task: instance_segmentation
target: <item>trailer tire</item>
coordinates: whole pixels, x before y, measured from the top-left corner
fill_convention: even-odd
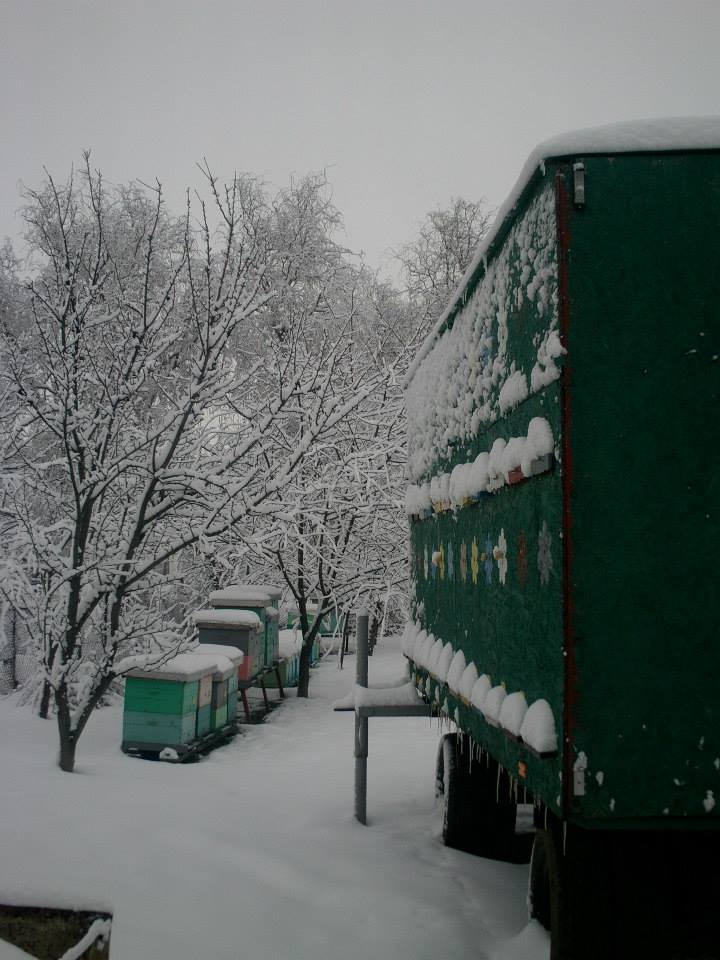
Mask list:
[[[472,758],[465,743],[455,734],[446,734],[440,741],[436,765],[436,795],[443,798],[442,838],[445,845],[470,853],[499,860],[516,860],[516,843],[515,832],[516,804],[508,798],[498,795],[498,765],[489,759],[487,765]]]
[[[472,852],[473,838],[472,811],[470,802],[471,796],[463,769],[458,761],[458,739],[456,734],[446,734],[442,738],[439,746],[436,773],[436,794],[443,797],[442,841],[445,845],[456,849]]]
[[[446,737],[454,737],[457,735],[451,734],[447,734],[442,737],[439,743],[436,758],[435,785],[434,795],[436,799],[442,798],[444,794],[445,768],[444,754],[445,750],[445,741]]]
[[[617,920],[612,897],[612,877],[609,871],[608,840],[602,833],[580,828],[551,819],[548,829],[536,830],[531,860],[528,893],[528,909],[530,917],[536,920],[549,932],[551,941],[550,960],[603,960],[655,955],[633,952],[629,955],[616,940]]]
[[[561,882],[557,852],[553,836],[549,830],[540,829],[535,832],[530,864],[528,894],[528,908],[531,919],[535,919],[552,935],[554,918],[556,928],[561,908]]]

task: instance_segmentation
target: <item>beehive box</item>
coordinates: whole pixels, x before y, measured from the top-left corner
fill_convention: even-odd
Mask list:
[[[197,719],[197,735],[202,736],[210,731],[211,723],[212,675],[210,672],[200,679],[199,685]]]
[[[218,670],[213,677],[211,721],[211,730],[217,730],[227,724],[228,706],[228,683],[232,668],[225,671]]]
[[[344,622],[344,615],[339,613],[338,608],[332,608],[323,615],[319,631],[319,636],[333,636],[342,633]],[[288,611],[287,624],[288,628],[300,628],[300,616],[297,608]],[[314,623],[317,617],[318,603],[308,603],[306,608],[307,612],[308,625],[311,627]]]
[[[280,631],[279,641],[281,662],[285,663],[284,685],[291,688],[297,686],[299,674],[299,654],[302,644],[302,637],[299,630],[288,629]]]
[[[212,608],[196,611],[194,617],[201,645],[217,645],[225,647],[236,648],[242,652],[244,656],[238,667],[238,678],[242,681],[248,681],[264,667],[264,627],[260,618],[256,613],[242,608],[226,608],[218,609]]]
[[[260,620],[262,627],[258,668],[262,669],[272,666],[276,644],[275,635],[277,631],[277,610],[273,607],[270,593],[266,590],[252,585],[237,584],[211,593],[209,598],[212,607],[219,609],[245,610],[256,615]]]
[[[237,711],[238,674],[244,659],[244,653],[235,647],[218,644],[200,644],[191,652],[195,655],[214,662],[215,668],[211,676],[210,711],[209,730],[216,730],[235,720]]]
[[[292,663],[292,659],[281,659],[275,663],[275,669],[279,672],[281,684],[283,688],[287,688],[292,685],[290,681]],[[274,689],[278,687],[278,682],[276,672],[272,671],[265,679],[265,687]]]
[[[238,673],[237,669],[229,679],[228,684],[228,714],[227,712],[228,723],[234,723],[237,717],[238,705],[238,692],[239,688]]]
[[[280,587],[272,584],[257,584],[257,588],[268,594],[272,608],[276,610],[278,614],[277,618],[273,618],[274,625],[272,629],[272,661],[274,662],[280,659],[279,636],[280,609],[282,598],[282,591]]]
[[[186,653],[173,658],[161,666],[150,670],[133,670],[126,679],[123,720],[123,749],[132,746],[144,746],[147,750],[154,749],[186,747],[196,738],[198,704],[201,683],[213,666]]]

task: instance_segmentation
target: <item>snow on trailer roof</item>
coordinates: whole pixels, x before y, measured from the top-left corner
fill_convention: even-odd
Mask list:
[[[210,593],[209,602],[214,606],[224,606],[231,607],[245,605],[264,607],[272,605],[272,598],[270,593],[258,587],[249,585],[234,585]]]
[[[447,306],[420,348],[406,375],[405,386],[409,385],[423,361],[453,315],[467,286],[485,258],[505,223],[514,213],[524,192],[535,175],[548,159],[579,155],[608,155],[626,153],[677,152],[720,149],[720,116],[662,118],[626,121],[603,126],[579,129],[554,136],[540,143],[530,154],[512,190],[498,211],[490,229],[480,243],[472,260],[455,290]]]
[[[193,619],[197,627],[218,627],[222,628],[243,627],[250,629],[260,629],[261,623],[259,616],[254,612],[242,609],[208,608],[195,611],[193,615]]]

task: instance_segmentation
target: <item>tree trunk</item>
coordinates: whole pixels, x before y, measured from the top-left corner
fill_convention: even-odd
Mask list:
[[[52,694],[52,689],[50,684],[46,677],[43,683],[43,691],[39,711],[39,716],[43,719],[47,719],[49,714],[50,699]],[[49,652],[48,661],[48,672],[52,671],[55,658],[57,651],[57,647],[52,646]]]
[[[71,733],[64,733],[60,731],[59,767],[65,772],[74,772],[77,739],[75,735]]]
[[[311,651],[313,640],[306,640],[301,648],[300,657],[299,675],[297,693],[297,697],[307,698],[309,695],[310,661]]]
[[[59,766],[65,772],[74,772],[76,750],[79,733],[72,728],[71,715],[65,691],[62,686],[56,692],[57,721],[59,742]]]
[[[372,655],[376,644],[380,625],[380,619],[374,614],[373,614],[370,625],[368,649],[369,655]]]
[[[43,683],[43,689],[39,711],[39,715],[43,720],[48,718],[51,693],[51,688],[49,683],[46,678]]]
[[[93,711],[112,682],[114,675],[110,674],[102,679],[81,713],[75,717],[74,723],[69,701],[67,688],[64,680],[55,692],[55,697],[59,743],[59,766],[65,772],[74,772],[76,750],[78,742]]]

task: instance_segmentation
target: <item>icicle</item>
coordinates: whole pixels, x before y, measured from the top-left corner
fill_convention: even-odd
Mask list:
[[[502,768],[500,764],[498,764],[498,768],[496,784],[496,804],[500,805],[499,804],[500,783],[501,773]]]

